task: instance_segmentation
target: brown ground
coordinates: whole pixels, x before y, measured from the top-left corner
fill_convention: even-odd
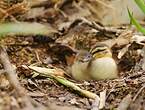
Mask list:
[[[103,26],[99,25],[101,27],[93,27],[93,25],[89,26],[82,18],[74,18],[75,14],[80,14],[76,6],[72,5],[72,0],[68,0],[69,2],[56,1],[50,2],[49,0],[46,2],[42,2],[42,4],[34,4],[30,7],[26,9],[30,11],[36,9],[34,16],[30,16],[27,11],[23,10],[25,13],[17,13],[23,11],[17,11],[21,8],[19,7],[9,13],[7,12],[10,16],[6,17],[2,16],[1,19],[5,21],[8,20],[13,21],[12,16],[18,21],[28,21],[30,22],[35,21],[41,23],[46,23],[51,25],[55,29],[59,30],[59,33],[54,33],[50,35],[46,36],[40,35],[10,35],[7,37],[1,39],[1,44],[5,46],[10,59],[11,63],[16,66],[17,74],[20,83],[26,90],[27,95],[39,103],[46,107],[50,107],[50,110],[56,109],[60,109],[64,110],[81,108],[81,110],[92,109],[92,103],[95,102],[91,99],[83,97],[79,95],[74,91],[66,87],[51,79],[47,79],[44,77],[36,76],[38,77],[33,78],[31,73],[32,71],[25,70],[21,65],[29,65],[33,64],[38,65],[44,67],[48,66],[52,66],[66,70],[67,64],[67,59],[63,56],[71,56],[75,49],[84,49],[88,50],[97,42],[105,42],[112,39],[115,39],[121,36],[122,42],[120,39],[116,44],[116,41],[112,40],[111,44],[113,55],[116,60],[121,71],[119,79],[111,80],[97,81],[81,82],[75,81],[81,88],[92,92],[98,95],[104,90],[106,90],[106,103],[104,109],[105,110],[117,108],[122,100],[129,94],[131,95],[131,102],[126,99],[122,104],[130,103],[128,110],[145,110],[145,74],[141,67],[142,65],[142,57],[136,53],[136,49],[142,49],[142,46],[132,42],[128,50],[125,54],[121,59],[117,59],[117,55],[121,50],[123,48],[131,42],[129,40],[135,31],[127,26],[124,28],[121,26],[116,27],[115,30],[111,30],[111,28],[105,29]],[[20,110],[23,106],[20,102],[18,97],[14,89],[10,86],[8,81],[2,73],[0,79],[0,109],[9,110]],[[95,19],[88,16],[86,17],[91,23]],[[40,10],[40,7],[46,7],[39,13],[35,13]],[[12,3],[13,6],[18,4],[16,3]],[[56,4],[57,9],[53,8]],[[66,23],[70,23],[69,27]],[[70,80],[73,79],[66,77]],[[127,110],[126,108],[121,110]],[[5,11],[6,9],[2,7]],[[7,9],[9,9],[8,5]],[[64,29],[60,28],[63,27]]]

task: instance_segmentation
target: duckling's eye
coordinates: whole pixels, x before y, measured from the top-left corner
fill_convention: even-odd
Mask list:
[[[91,54],[87,54],[84,59],[84,61],[89,61],[92,57],[92,55]]]
[[[80,60],[82,62],[87,62],[91,60],[92,56],[90,53],[88,53],[84,55]]]

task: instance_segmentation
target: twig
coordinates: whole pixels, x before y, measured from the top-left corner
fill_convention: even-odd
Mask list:
[[[111,33],[115,33],[119,34],[123,32],[123,30],[112,28],[108,27],[104,27],[99,25],[94,22],[91,23],[93,24],[88,25],[91,27],[97,30],[104,32]]]
[[[112,28],[110,27],[104,27],[100,25],[95,22],[88,21],[87,19],[83,18],[78,18],[83,21],[81,22],[97,30],[105,33],[105,32],[107,33],[111,33],[122,34],[120,33],[124,32],[124,30]]]
[[[24,91],[25,91],[24,88],[22,88],[17,78],[16,77],[16,73],[13,67],[10,62],[7,54],[4,48],[1,46],[0,49],[0,58],[1,62],[3,65],[6,72],[6,75],[11,85],[16,90],[17,94],[23,98],[25,105],[26,103],[26,108],[29,109],[34,110],[34,108],[30,101],[29,97],[27,96],[26,95]]]
[[[137,99],[138,96],[142,91],[145,87],[145,83],[139,90],[135,96],[134,95],[133,102]]]
[[[113,85],[113,86],[106,97],[106,101],[107,100],[111,93],[114,92],[116,85],[117,84]]]
[[[75,84],[73,82],[69,81],[63,77],[61,76],[55,76],[56,73],[53,72],[57,72],[53,70],[55,69],[49,69],[37,67],[35,67],[23,65],[24,68],[26,69],[30,69],[38,73],[39,73],[40,76],[44,76],[50,78],[51,78],[64,85],[65,86],[70,88],[76,91],[80,94],[84,96],[92,99],[96,99],[97,96],[98,98],[100,97],[95,94],[89,91],[85,90],[82,89]]]
[[[125,96],[122,100],[118,106],[116,110],[127,110],[132,100],[131,95],[129,94]]]
[[[85,90],[82,89],[73,83],[67,80],[63,77],[59,76],[53,76],[54,79],[60,83],[66,86],[71,88],[76,91],[80,93],[79,94],[83,95],[84,96],[92,99],[96,99],[96,97],[99,97],[97,95],[89,91]]]
[[[100,99],[96,98],[92,103],[91,108],[91,110],[99,110]]]
[[[6,74],[8,78],[8,80],[9,80],[11,85],[18,91],[22,91],[22,89],[15,75],[16,75],[15,71],[11,64],[7,55],[4,48],[2,47],[0,47],[0,56],[1,62],[4,66],[5,72],[6,70]]]
[[[106,88],[104,91],[100,92],[100,100],[99,109],[103,109],[105,107],[106,97]]]

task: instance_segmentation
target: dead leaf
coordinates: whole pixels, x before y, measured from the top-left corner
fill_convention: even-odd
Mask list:
[[[100,98],[97,96],[93,102],[91,106],[92,106],[92,109],[90,110],[99,110]]]
[[[131,96],[132,97],[129,93],[128,95],[124,97],[122,101],[120,103],[117,109],[118,110],[127,110],[127,109],[129,106],[132,100]]]
[[[105,90],[101,92],[100,93],[100,100],[99,109],[103,109],[105,107],[106,97],[106,90]]]
[[[145,36],[138,35],[134,35],[131,39],[131,42],[135,42],[139,44],[144,45],[145,43]]]
[[[125,56],[124,55],[128,50],[128,49],[131,44],[126,45],[124,48],[122,48],[118,54],[117,58],[118,56],[118,59],[120,59],[123,57],[121,56]]]
[[[47,68],[34,66],[30,66],[22,65],[22,67],[24,67],[26,69],[31,69],[39,73],[43,73],[51,76],[51,75],[60,76],[64,76],[64,74],[65,72],[61,69],[56,68],[54,69]]]

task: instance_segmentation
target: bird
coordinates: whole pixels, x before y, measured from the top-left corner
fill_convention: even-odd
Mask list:
[[[80,50],[77,54],[75,58],[74,62],[71,67],[71,73],[73,78],[77,80],[90,80],[91,79],[88,73],[89,73],[88,68],[89,61],[90,61],[92,56],[91,55],[88,51],[84,50]]]
[[[98,80],[113,79],[118,78],[118,68],[116,63],[112,56],[112,52],[111,51],[107,45],[103,43],[98,43],[92,48],[91,48],[89,52],[84,50],[82,52],[82,50],[77,54],[73,64],[72,63],[71,69],[71,73],[73,78],[77,80]]]

